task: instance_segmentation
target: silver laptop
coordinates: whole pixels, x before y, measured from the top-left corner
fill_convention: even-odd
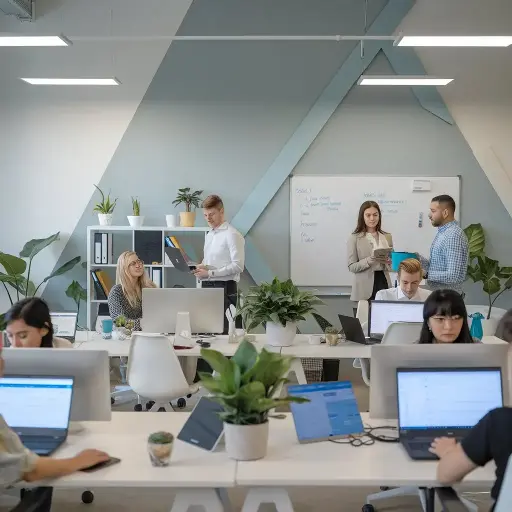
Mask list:
[[[371,339],[382,339],[389,325],[395,322],[402,322],[423,323],[423,315],[424,303],[412,301],[371,301],[369,308],[369,335]]]
[[[399,439],[411,458],[415,460],[437,459],[437,456],[429,452],[432,441],[437,437],[452,437],[459,441],[466,436],[474,425],[492,409],[503,406],[503,393],[501,368],[397,368],[397,386]]]
[[[74,341],[76,333],[78,318],[77,312],[51,312],[50,315],[54,331],[54,336],[66,339],[70,341]]]
[[[28,376],[6,376],[0,378],[0,413],[11,429],[16,432],[25,446],[37,454],[45,456],[54,452],[67,438],[73,394],[74,377]]]

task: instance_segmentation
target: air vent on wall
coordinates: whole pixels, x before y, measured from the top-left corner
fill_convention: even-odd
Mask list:
[[[0,13],[7,15],[12,15],[16,17],[21,20],[32,20],[34,12],[34,0],[0,0]]]

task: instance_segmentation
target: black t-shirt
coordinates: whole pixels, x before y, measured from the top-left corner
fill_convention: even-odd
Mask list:
[[[496,466],[496,481],[491,491],[491,496],[495,501],[499,494],[502,484],[504,475],[509,458],[512,453],[512,408],[508,407],[503,407],[492,410],[480,420],[461,443],[464,452],[473,463],[479,466],[484,466],[493,459]]]

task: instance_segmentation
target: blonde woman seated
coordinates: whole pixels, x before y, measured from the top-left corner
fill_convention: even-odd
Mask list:
[[[126,251],[121,254],[118,259],[116,271],[116,285],[112,287],[108,297],[108,305],[111,318],[115,321],[118,317],[123,316],[127,319],[134,321],[134,331],[141,331],[140,322],[142,315],[142,288],[156,288],[155,283],[146,275],[143,262],[134,251]]]

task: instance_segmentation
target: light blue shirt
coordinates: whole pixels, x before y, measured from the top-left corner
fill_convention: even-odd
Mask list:
[[[465,234],[456,221],[452,221],[438,228],[436,236],[431,246],[430,255],[429,259],[419,256],[424,269],[427,273],[427,284],[430,289],[452,289],[462,294],[462,286],[466,278],[469,253],[469,246],[467,238]]]

